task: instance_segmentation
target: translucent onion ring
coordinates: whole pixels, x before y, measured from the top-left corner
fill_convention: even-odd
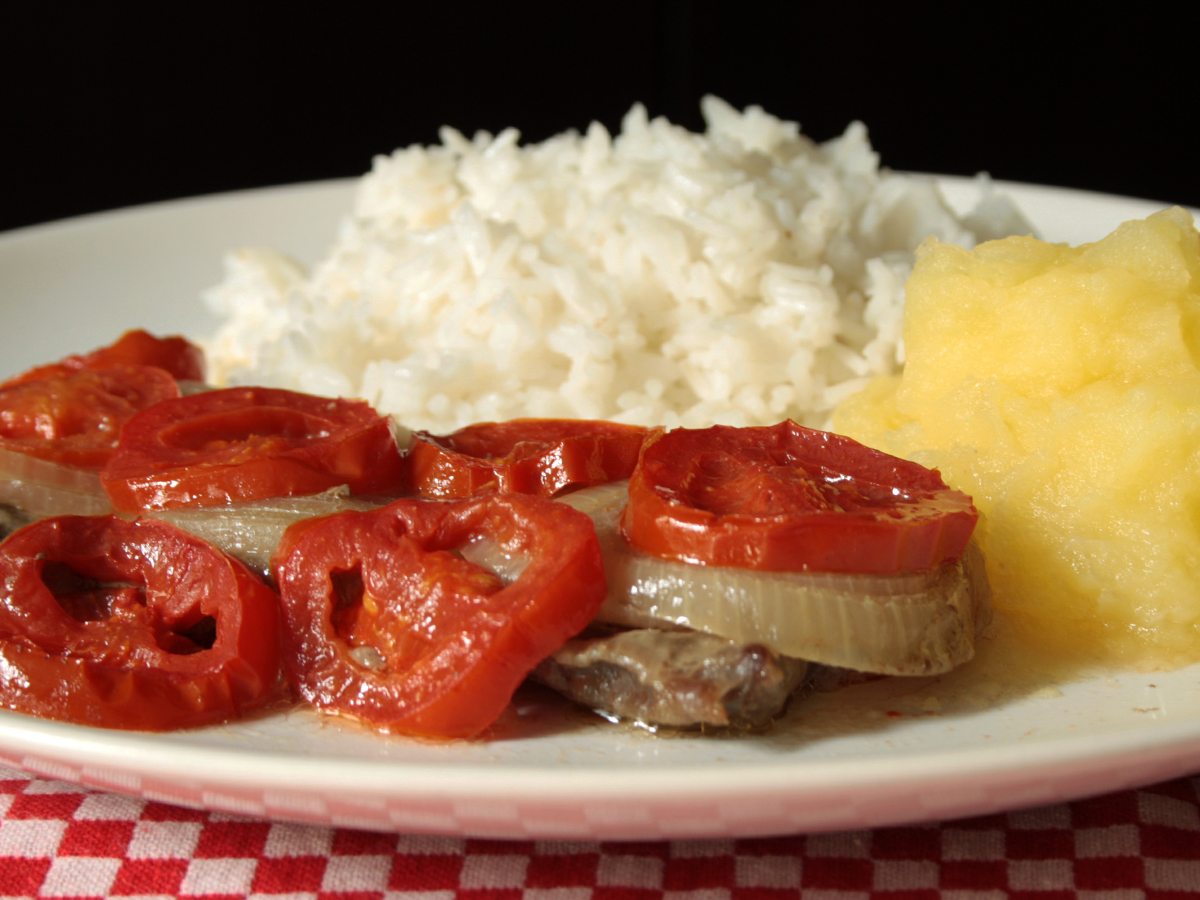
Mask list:
[[[296,497],[282,497],[220,506],[159,510],[146,515],[169,523],[216,546],[265,578],[269,573],[269,561],[285,530],[292,524],[302,519],[350,510],[365,511],[385,504],[387,498],[369,499],[351,496],[348,486],[340,486],[319,494]]]
[[[62,515],[100,515],[112,513],[112,507],[101,487],[98,473],[62,465],[0,447],[0,504],[16,507],[33,519]]]
[[[827,665],[886,675],[927,675],[945,672],[973,658],[975,637],[990,620],[989,593],[981,555],[972,543],[962,559],[927,571],[890,576],[789,572],[765,572],[673,562],[650,557],[631,549],[619,533],[619,516],[625,504],[626,484],[618,483],[572,493],[559,500],[589,514],[595,523],[605,561],[610,593],[596,621],[635,627],[685,627],[716,634],[739,643],[760,643],[779,653]]]

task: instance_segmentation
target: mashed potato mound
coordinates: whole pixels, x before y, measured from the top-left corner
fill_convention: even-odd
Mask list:
[[[1044,645],[1106,663],[1120,662],[1149,667],[1200,661],[1200,238],[1187,211],[1176,208],[1122,226],[1098,243],[1072,248],[1016,237],[985,243],[971,252],[930,238],[919,250],[907,291],[903,330],[907,359],[903,375],[881,378],[837,409],[834,428],[878,448],[940,469],[949,483],[971,494],[982,514],[978,534],[987,557],[997,607],[1025,636]]]

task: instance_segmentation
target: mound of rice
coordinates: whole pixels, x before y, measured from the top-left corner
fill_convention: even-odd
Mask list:
[[[615,139],[600,124],[521,147],[516,130],[467,138],[451,128],[441,130],[441,146],[413,146],[375,160],[327,257],[310,273],[276,249],[244,249],[227,260],[227,277],[205,299],[225,321],[207,347],[213,379],[219,384],[265,384],[326,395],[362,397],[408,427],[446,432],[473,422],[529,416],[601,418],[633,423],[689,426],[770,424],[787,417],[822,427],[839,400],[903,362],[900,339],[903,290],[915,246],[928,234],[970,248],[979,238],[944,203],[931,180],[881,170],[861,122],[827,143],[815,144],[791,124],[752,106],[741,113],[710,96],[701,104],[708,130],[696,135],[633,106]],[[1012,221],[1014,210],[987,189],[983,201],[995,221]]]

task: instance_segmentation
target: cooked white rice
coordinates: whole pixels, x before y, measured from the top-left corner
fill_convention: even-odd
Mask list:
[[[277,250],[246,248],[228,258],[226,279],[205,298],[225,322],[207,346],[212,377],[219,384],[269,384],[320,394],[362,397],[409,427],[446,432],[473,422],[529,416],[598,418],[663,425],[768,424],[789,417],[811,425],[825,425],[830,409],[873,375],[893,372],[902,361],[900,336],[903,290],[915,246],[929,234],[970,248],[977,238],[945,205],[931,180],[881,170],[861,122],[821,145],[755,106],[740,113],[713,96],[702,101],[707,131],[696,135],[633,106],[615,140],[601,124],[521,147],[515,130],[466,138],[451,128],[441,130],[441,146],[413,146],[376,159],[326,259],[310,273]],[[986,189],[983,203],[992,221],[1012,221],[1012,207]]]

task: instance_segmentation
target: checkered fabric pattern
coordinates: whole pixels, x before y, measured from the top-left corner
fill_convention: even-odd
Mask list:
[[[175,807],[32,777],[0,768],[0,897],[161,897],[452,900],[739,900],[745,898],[836,900],[988,900],[1001,898],[1119,900],[1200,898],[1200,777],[1068,804],[943,824],[764,839],[638,843],[510,842],[378,833],[254,820]]]

